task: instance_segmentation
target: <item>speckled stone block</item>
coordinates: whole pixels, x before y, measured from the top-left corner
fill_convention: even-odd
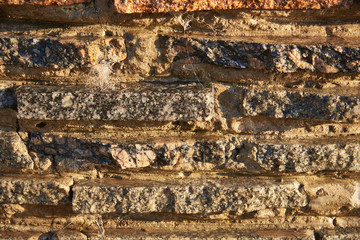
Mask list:
[[[143,0],[137,1],[129,0],[125,1],[115,0],[114,4],[115,8],[118,13],[124,13],[165,12],[188,11],[216,10],[235,9],[313,9],[336,8],[343,8],[351,5],[353,1],[351,0],[317,0],[313,1],[299,0],[263,0],[259,1],[243,0],[224,1],[204,0],[187,1],[177,0],[166,1],[164,0],[157,1]]]
[[[179,180],[175,182],[168,182],[164,183],[154,182],[145,182],[105,179],[100,182],[87,182],[76,184],[73,189],[74,194],[73,201],[73,211],[80,213],[108,213],[112,212],[129,213],[172,212],[180,214],[205,214],[224,213],[228,212],[240,214],[267,208],[288,207],[286,208],[307,206],[307,198],[301,189],[301,185],[296,182],[285,182],[261,181],[232,179],[230,180],[209,180],[205,181],[197,180]]]
[[[212,40],[208,39],[160,36],[162,47],[165,49],[164,54],[164,58],[171,62],[192,58],[192,63],[207,63],[220,66],[246,69],[267,70],[265,71],[286,73],[295,72],[350,73],[360,73],[360,47],[353,47],[339,46],[327,44],[309,45],[287,44],[276,44],[226,40]]]
[[[8,131],[0,130],[0,171],[7,171],[11,170],[15,168],[20,169],[34,169],[34,164],[28,152],[25,144],[20,137],[17,132],[13,131]]]
[[[90,0],[0,0],[0,6],[3,5],[30,5],[47,6],[54,5],[63,6],[77,4],[84,3],[88,3],[92,1]]]
[[[14,90],[11,88],[10,88],[5,85],[4,86],[0,84],[0,109],[5,108],[15,108],[16,104],[16,98],[14,95]]]
[[[331,170],[332,171],[340,171],[344,170],[351,171],[360,171],[360,143],[350,143],[347,141],[343,143],[331,144],[319,144],[317,145],[313,143],[281,144],[260,144],[256,146],[255,161],[264,169],[268,171],[293,172],[310,172]]]
[[[349,122],[358,121],[360,118],[360,99],[358,95],[339,95],[335,93],[331,94],[321,93],[298,92],[294,91],[278,90],[274,91],[266,90],[240,89],[240,111],[243,116],[268,116],[278,118],[303,118],[321,120],[326,120],[340,122]]]
[[[92,65],[110,63],[114,64],[122,61],[127,57],[124,42],[122,38],[111,38],[86,40],[72,39],[31,38],[27,39],[27,38],[4,37],[0,39],[0,47],[2,50],[0,53],[0,65],[17,65],[29,67],[36,67],[65,68],[91,67]]]
[[[2,176],[0,180],[0,203],[27,204],[42,204],[47,205],[64,204],[70,202],[70,197],[69,195],[70,187],[73,183],[73,180],[69,178],[55,179],[57,178],[43,178],[32,176],[26,176],[6,177]]]
[[[212,117],[214,105],[213,95],[210,88],[205,88],[201,85],[181,85],[141,84],[141,87],[135,84],[122,89],[111,91],[101,91],[83,88],[30,87],[23,87],[17,91],[18,109],[18,117],[22,119],[65,120],[128,120],[151,121],[204,121],[208,120]]]
[[[287,90],[283,89],[276,90],[254,89],[239,87],[235,87],[225,91],[220,95],[219,100],[224,115],[230,117],[234,116],[238,117],[245,116],[264,116],[278,118],[292,118],[320,120],[339,122],[358,122],[360,118],[360,99],[358,95],[351,91],[331,92],[322,92],[318,91],[312,92]],[[225,100],[222,100],[222,96],[226,96]]]

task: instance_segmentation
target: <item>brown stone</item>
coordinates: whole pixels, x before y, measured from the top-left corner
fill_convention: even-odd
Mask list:
[[[146,0],[134,1],[127,1],[115,0],[114,2],[115,8],[118,13],[139,13],[150,12],[154,13],[163,12],[191,11],[214,10],[237,9],[316,9],[339,8],[349,7],[353,1],[351,0],[315,0],[311,1],[301,0],[266,0],[258,1],[248,0],[218,1],[210,0],[212,1],[204,0],[189,1],[175,0],[167,1],[163,0],[157,1]]]
[[[92,2],[89,0],[0,0],[0,6],[3,5],[25,5],[23,4],[30,5],[36,5],[45,6],[54,5],[63,6],[75,4],[85,3]]]

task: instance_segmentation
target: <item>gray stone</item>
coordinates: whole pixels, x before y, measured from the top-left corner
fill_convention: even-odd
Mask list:
[[[11,170],[15,168],[20,169],[34,169],[34,164],[29,154],[26,146],[16,131],[8,131],[0,130],[0,165],[1,171],[7,171]]]
[[[223,114],[231,116],[258,116],[265,116],[277,118],[302,118],[318,120],[326,120],[340,122],[346,122],[359,121],[360,117],[360,100],[359,96],[355,95],[316,93],[281,90],[261,90],[238,87],[238,88],[228,90],[222,93],[224,95],[229,94],[235,98],[232,104],[238,104],[237,114],[235,112],[232,106],[220,99],[220,103],[223,107]]]
[[[69,178],[61,178],[61,179],[30,176],[18,176],[14,177],[1,177],[0,182],[0,203],[27,204],[42,204],[46,205],[65,204],[70,202],[70,194],[69,196],[70,186],[73,184],[73,180]]]
[[[90,135],[75,136],[49,133],[30,133],[29,148],[32,154],[36,154],[40,162],[45,162],[45,160],[54,158],[54,163],[59,171],[71,172],[82,171],[93,169],[95,165],[109,165],[118,166],[123,169],[132,168],[154,167],[171,170],[178,169],[191,170],[200,169],[207,170],[222,167],[225,163],[227,158],[231,157],[232,152],[238,144],[239,139],[233,138],[228,139],[216,137],[191,138],[187,138],[179,140],[170,138],[155,138],[139,141],[133,141],[124,139],[118,140],[113,140],[105,138],[101,139],[97,139]]]
[[[349,240],[360,239],[360,236],[359,229],[355,228],[351,228],[349,229],[331,230],[325,232],[325,230],[321,236],[322,238],[320,239],[327,240]]]
[[[73,201],[73,211],[80,213],[109,213],[113,212],[128,213],[174,212],[180,214],[198,214],[233,213],[240,214],[268,208],[293,207],[303,207],[307,205],[307,197],[302,190],[302,185],[297,182],[254,181],[249,179],[209,180],[180,180],[172,182],[169,181],[165,183],[136,181],[103,179],[102,181],[80,183],[75,185],[73,189],[74,194]]]
[[[2,50],[0,53],[0,65],[17,65],[29,67],[71,68],[77,68],[85,66],[90,67],[94,64],[99,64],[107,62],[115,63],[123,61],[126,57],[126,51],[123,39],[117,38],[96,39],[83,41],[75,39],[59,40],[48,38],[26,38],[4,37],[0,39],[0,47]]]
[[[299,144],[260,144],[256,146],[255,161],[264,169],[269,171],[292,172],[305,172],[328,171],[328,170],[335,171],[341,171],[345,170],[350,171],[360,171],[360,143],[344,143],[342,144],[312,144],[307,143]]]
[[[14,95],[14,89],[8,87],[4,87],[0,85],[0,108],[15,108],[16,104],[16,98]]]
[[[181,60],[192,59],[193,63],[203,62],[226,67],[263,70],[286,73],[291,72],[315,72],[334,73],[341,72],[348,73],[353,72],[360,73],[360,47],[349,47],[327,44],[319,45],[276,44],[226,40],[215,40],[195,38],[190,38],[166,36],[161,36],[160,41],[164,50],[164,58],[171,62]]]
[[[128,120],[151,121],[203,121],[208,120],[212,117],[214,105],[213,95],[210,88],[206,88],[192,84],[186,85],[141,84],[141,88],[135,84],[126,88],[112,91],[96,91],[88,89],[80,88],[36,87],[23,87],[17,90],[18,110],[18,117],[22,119],[65,120]]]

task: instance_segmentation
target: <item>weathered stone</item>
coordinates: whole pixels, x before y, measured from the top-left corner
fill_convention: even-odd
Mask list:
[[[76,4],[92,2],[89,0],[0,0],[0,6],[3,5],[36,5],[43,6],[54,5],[63,6]]]
[[[314,240],[314,232],[311,230],[298,230],[294,231],[274,230],[255,231],[251,232],[219,229],[218,231],[171,231],[163,229],[156,231],[149,231],[145,229],[135,229],[131,231],[125,229],[123,230],[118,230],[109,232],[105,232],[106,238],[108,240],[120,240],[141,239],[145,238],[148,240],[175,239],[190,239],[194,240],[217,239],[230,239],[253,240],[286,240],[295,239]],[[87,233],[89,237],[89,240],[100,240],[104,237],[100,234],[95,234]]]
[[[129,213],[172,212],[182,214],[210,214],[227,212],[240,214],[268,208],[290,207],[302,207],[307,205],[307,198],[302,189],[302,185],[296,182],[255,181],[250,179],[213,180],[202,181],[200,180],[182,180],[175,182],[157,183],[159,182],[143,182],[133,181],[104,179],[100,182],[87,182],[76,184],[73,189],[74,194],[73,201],[73,211],[81,213],[108,213],[112,212]]]
[[[165,50],[163,54],[164,58],[171,62],[180,60],[189,61],[194,64],[199,63],[207,63],[220,66],[247,69],[266,70],[272,72],[279,72],[283,73],[296,72],[312,72],[335,73],[339,72],[348,73],[360,73],[360,47],[355,47],[337,46],[328,44],[316,45],[284,44],[277,44],[250,42],[227,40],[212,40],[208,39],[161,36],[160,41]]]
[[[90,67],[97,64],[102,64],[109,63],[114,64],[123,61],[126,57],[126,52],[123,39],[119,38],[112,38],[88,40],[84,41],[75,39],[69,40],[57,40],[49,38],[32,38],[28,39],[24,38],[10,38],[4,37],[0,39],[0,47],[2,50],[0,53],[0,65],[17,65],[31,67],[71,68]]]
[[[168,1],[162,0],[155,2],[148,0],[134,1],[130,0],[125,2],[119,0],[115,0],[114,4],[118,13],[133,13],[156,12],[165,12],[188,11],[216,10],[235,9],[312,9],[335,8],[341,8],[350,6],[352,4],[352,0],[339,0],[341,1],[332,0],[328,1],[324,0],[307,1],[303,0],[302,1],[290,0],[283,1],[279,0],[264,0],[260,1],[242,0],[235,0],[230,2],[226,1],[201,0],[197,0],[189,2],[185,2],[180,0],[174,0]]]
[[[355,180],[335,180],[329,181],[329,179],[322,179],[324,180],[313,181],[309,181],[304,183],[304,189],[307,193],[309,197],[309,208],[314,212],[318,214],[325,215],[337,215],[349,213],[351,211],[360,207],[360,184]]]
[[[326,120],[340,122],[348,122],[359,121],[360,117],[360,99],[358,95],[344,94],[339,94],[317,93],[282,90],[264,90],[248,89],[239,87],[234,89],[232,88],[222,93],[222,95],[228,95],[233,96],[234,99],[231,105],[223,100],[219,97],[222,109],[225,116],[235,117],[246,116],[265,116],[279,118],[301,118],[321,120]],[[238,109],[232,105],[237,104],[239,105]]]
[[[60,230],[55,232],[54,232],[51,237],[50,240],[86,240],[88,239],[86,235],[78,231],[70,230]]]
[[[70,202],[70,194],[69,196],[70,187],[73,183],[73,180],[68,178],[59,179],[53,178],[43,178],[32,176],[18,176],[16,177],[1,177],[0,182],[0,203],[27,204],[42,204],[47,205],[62,204]]]
[[[75,88],[41,87],[23,87],[17,90],[18,106],[18,117],[23,119],[64,120],[97,120],[95,119],[108,120],[175,121],[201,121],[208,120],[212,117],[214,105],[213,95],[210,88],[206,88],[192,84],[179,86],[181,85],[170,86],[158,84],[141,84],[141,89],[133,85],[127,88],[111,91],[96,91],[88,89]]]
[[[360,235],[359,230],[358,228],[352,228],[348,229],[344,229],[334,230],[324,231],[320,234],[319,234],[323,240],[349,240],[360,239]]]
[[[304,143],[290,144],[258,144],[254,149],[254,159],[257,164],[267,171],[294,172],[300,172],[333,171],[340,171],[344,170],[351,171],[360,171],[360,143],[345,143],[327,144]]]
[[[96,165],[111,165],[118,166],[123,169],[132,168],[153,167],[167,169],[182,169],[186,170],[219,168],[225,164],[226,159],[231,157],[232,152],[238,144],[238,140],[234,138],[229,139],[212,137],[194,138],[190,138],[179,140],[175,140],[171,138],[159,138],[137,141],[123,139],[119,140],[99,139],[95,138],[90,135],[75,136],[49,133],[33,133],[30,135],[29,148],[37,162],[46,162],[46,159],[52,159],[59,171],[72,172],[90,170]]]
[[[0,130],[0,171],[8,171],[14,168],[25,169],[34,169],[34,164],[29,154],[26,146],[20,137],[16,132],[12,131],[6,131]]]
[[[0,85],[0,108],[14,108],[16,105],[16,98],[14,95],[14,90],[11,88],[3,86]]]

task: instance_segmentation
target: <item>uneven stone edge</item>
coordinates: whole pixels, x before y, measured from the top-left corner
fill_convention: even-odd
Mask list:
[[[170,36],[162,35],[159,39],[164,50],[163,54],[164,58],[171,62],[190,59],[193,64],[200,63],[207,63],[218,66],[248,69],[265,70],[271,72],[287,73],[294,72],[311,72],[334,73],[360,73],[360,62],[359,47],[355,47],[327,44],[318,44],[310,45],[285,43],[281,44],[227,40],[216,40],[203,38]]]
[[[97,166],[112,166],[121,169],[136,169],[149,167],[157,169],[190,171],[197,170],[224,170],[259,173],[308,172],[312,173],[322,171],[360,171],[360,153],[359,142],[356,137],[351,140],[347,138],[317,140],[317,142],[301,141],[284,143],[280,141],[257,141],[251,140],[244,136],[227,135],[223,136],[207,136],[171,138],[150,138],[142,141],[131,139],[114,140],[106,139],[98,139],[91,136],[74,136],[63,133],[40,133],[32,132],[27,143],[29,153],[36,164],[35,168],[48,169],[54,164],[54,168],[62,172],[69,172],[88,171]]]

